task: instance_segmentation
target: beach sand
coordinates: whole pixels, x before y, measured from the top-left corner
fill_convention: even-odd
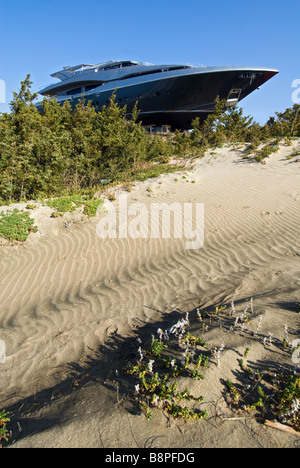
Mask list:
[[[205,232],[203,248],[186,250],[186,239],[119,239],[100,239],[96,233],[97,223],[105,214],[89,219],[80,211],[53,220],[50,207],[42,207],[29,211],[39,229],[22,245],[8,245],[3,241],[0,250],[0,338],[6,342],[6,364],[0,364],[0,408],[12,411],[12,436],[9,447],[187,448],[208,447],[299,447],[300,437],[265,426],[248,413],[235,414],[224,401],[224,383],[228,378],[237,383],[239,376],[239,361],[246,348],[250,348],[248,363],[261,369],[267,368],[276,373],[293,370],[292,356],[281,347],[286,324],[291,341],[300,338],[300,317],[298,313],[300,276],[300,162],[295,157],[287,159],[294,149],[300,150],[300,141],[293,141],[292,146],[280,145],[280,151],[270,156],[264,165],[243,157],[246,146],[219,148],[192,162],[186,170],[135,184],[130,193],[117,187],[114,204],[117,209],[119,193],[128,194],[128,204],[139,202],[150,208],[152,203],[204,203]],[[196,308],[214,310],[217,305],[226,304],[229,310],[233,300],[236,310],[235,316],[224,313],[224,323],[213,320],[204,336],[210,347],[225,345],[218,367],[213,359],[204,371],[205,381],[192,381],[189,387],[194,394],[205,396],[201,407],[209,413],[204,420],[186,422],[171,419],[162,411],[154,410],[151,422],[138,409],[130,396],[132,389],[121,373],[126,361],[137,359],[137,337],[148,342],[158,328],[167,329],[189,311],[191,331],[201,336],[201,325],[197,321]],[[254,310],[245,328],[230,331],[229,327],[250,303],[252,297]],[[264,346],[262,339],[272,333],[273,343]],[[262,322],[258,337],[252,337],[261,316]]]

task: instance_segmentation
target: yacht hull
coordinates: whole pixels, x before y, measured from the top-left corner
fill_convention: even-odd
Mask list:
[[[143,125],[169,125],[173,129],[187,130],[192,128],[192,120],[198,117],[202,122],[215,108],[215,101],[217,97],[226,101],[228,106],[235,105],[279,72],[275,70],[267,69],[228,67],[220,67],[218,68],[193,68],[171,72],[149,73],[145,76],[127,76],[106,82],[88,92],[66,95],[57,95],[56,98],[62,103],[67,99],[74,108],[83,95],[86,101],[91,101],[95,108],[100,111],[104,105],[108,104],[114,92],[116,101],[120,106],[126,106],[128,118],[130,118],[132,110],[137,101],[139,112],[138,120],[142,121]],[[89,88],[93,87],[93,79],[96,84],[96,73],[85,75],[85,82],[80,75],[76,76],[76,86],[80,85],[84,91],[83,85],[89,84]]]

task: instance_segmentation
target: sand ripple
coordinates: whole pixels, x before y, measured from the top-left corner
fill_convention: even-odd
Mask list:
[[[185,304],[211,304],[231,300],[233,296],[242,298],[284,287],[296,290],[299,286],[300,224],[299,165],[287,164],[281,153],[273,157],[266,166],[241,161],[238,153],[220,152],[210,165],[204,160],[198,161],[188,178],[193,184],[169,175],[161,178],[162,184],[152,182],[153,188],[150,197],[143,184],[135,188],[129,199],[141,201],[148,206],[152,202],[197,202],[205,204],[205,244],[200,250],[185,250],[185,239],[99,239],[96,234],[96,221],[73,224],[66,230],[61,219],[57,233],[49,232],[42,237],[37,232],[25,245],[0,249],[0,284],[1,288],[0,337],[7,342],[7,363],[0,366],[2,401],[9,401],[28,395],[50,385],[67,373],[69,362],[81,362],[112,334],[126,335],[141,324],[154,322],[170,311]]]

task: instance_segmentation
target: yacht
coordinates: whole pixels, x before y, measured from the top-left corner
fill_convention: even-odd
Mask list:
[[[61,103],[68,100],[73,109],[81,98],[91,102],[99,112],[103,106],[108,104],[113,92],[117,103],[121,106],[126,106],[126,111],[129,118],[136,102],[138,102],[139,118],[145,126],[156,126],[167,125],[172,129],[188,130],[192,128],[192,121],[195,117],[199,117],[201,121],[214,111],[216,97],[226,101],[227,106],[235,105],[278,73],[278,70],[265,68],[227,66],[217,67],[197,67],[189,65],[155,65],[133,61],[110,61],[95,65],[91,64],[81,64],[74,66],[67,66],[50,76],[60,80],[42,89],[38,92],[45,97],[55,98]],[[43,106],[40,101],[37,107]]]

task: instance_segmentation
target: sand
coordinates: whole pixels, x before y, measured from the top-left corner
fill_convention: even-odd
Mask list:
[[[270,156],[264,165],[243,157],[246,146],[219,148],[190,163],[185,171],[134,184],[130,193],[120,187],[115,189],[116,199],[113,203],[117,209],[119,193],[127,193],[129,204],[139,202],[150,208],[152,203],[203,203],[205,211],[205,234],[203,248],[186,250],[186,239],[119,239],[100,239],[96,233],[97,224],[106,214],[89,219],[80,211],[53,220],[50,208],[41,206],[30,213],[39,229],[24,244],[8,245],[3,241],[0,250],[0,338],[6,342],[6,364],[0,364],[0,407],[13,411],[11,448],[46,447],[155,448],[240,447],[294,447],[300,444],[300,437],[263,425],[250,414],[236,415],[224,401],[224,381],[238,378],[238,361],[246,347],[250,347],[249,362],[263,367],[271,367],[275,372],[282,368],[291,370],[294,366],[290,355],[277,345],[284,339],[284,328],[287,324],[291,341],[299,338],[300,317],[298,313],[300,274],[300,209],[300,162],[295,157],[287,159],[294,149],[300,150],[300,141],[294,141],[292,147],[281,144],[279,152]],[[159,327],[166,329],[189,311],[192,330],[197,332],[200,326],[196,319],[196,307],[211,309],[234,300],[237,315],[241,314],[252,297],[254,310],[246,329],[230,331],[225,325],[213,322],[204,336],[211,346],[225,345],[219,368],[213,360],[205,371],[205,380],[192,382],[191,391],[204,397],[203,407],[209,414],[204,420],[187,422],[171,419],[159,410],[153,412],[153,418],[150,422],[137,408],[130,397],[130,389],[121,374],[125,360],[137,358],[137,337],[147,340]],[[261,314],[263,318],[259,337],[254,339],[252,335]],[[275,341],[270,345],[264,346],[262,339],[271,333]],[[224,321],[234,323],[234,318],[225,317]]]

